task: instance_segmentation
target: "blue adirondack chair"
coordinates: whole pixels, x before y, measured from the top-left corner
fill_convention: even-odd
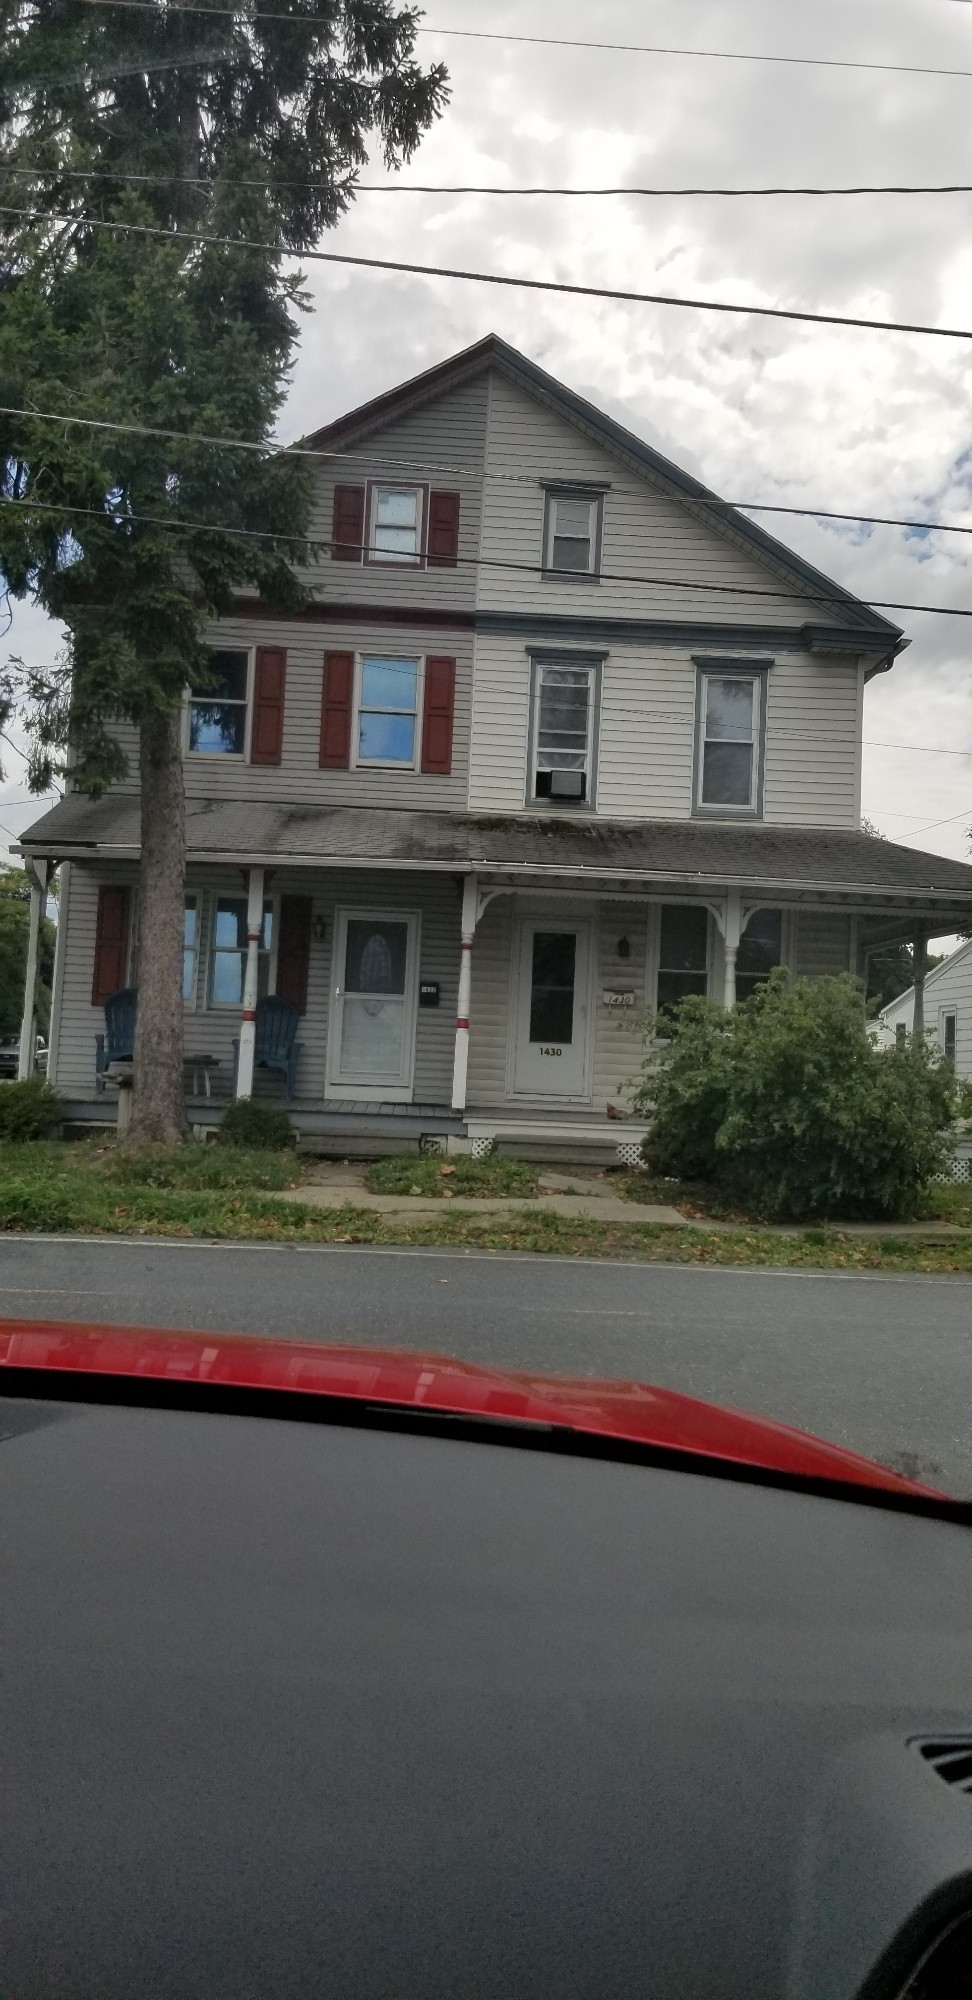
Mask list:
[[[110,995],[104,1002],[106,1033],[96,1035],[96,1090],[104,1091],[104,1074],[111,1063],[119,1061],[132,1061],[133,1054],[137,999],[137,988],[129,987]]]
[[[297,1065],[302,1046],[295,1038],[300,1017],[298,1010],[290,1001],[274,996],[268,996],[257,1002],[255,1028],[255,1066],[281,1072],[285,1079],[285,1095],[288,1100],[293,1097]],[[233,1039],[234,1062],[233,1091],[235,1096],[239,1057],[239,1037]]]

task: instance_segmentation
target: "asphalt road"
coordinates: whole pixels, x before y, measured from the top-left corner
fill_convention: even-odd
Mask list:
[[[233,1331],[339,1342],[400,1346],[555,1373],[606,1375],[648,1381],[796,1424],[965,1497],[972,1497],[972,1285],[964,1279],[745,1271],[460,1252],[342,1247],[210,1247],[204,1244],[6,1237],[0,1238],[0,1315]]]

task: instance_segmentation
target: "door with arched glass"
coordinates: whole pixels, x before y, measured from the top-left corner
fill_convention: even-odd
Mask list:
[[[327,1067],[327,1095],[406,1101],[413,1095],[415,1023],[419,957],[419,914],[343,909],[336,916]]]

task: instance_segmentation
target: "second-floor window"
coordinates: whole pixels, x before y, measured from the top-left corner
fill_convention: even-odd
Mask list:
[[[762,670],[735,671],[702,667],[699,674],[698,739],[696,748],[695,811],[758,817],[762,808],[763,713],[765,677]]]
[[[545,574],[571,577],[580,580],[598,577],[600,567],[602,494],[550,489],[545,493],[543,564]]]
[[[596,687],[596,668],[592,665],[537,661],[534,668],[533,759],[531,797],[578,805],[591,800],[593,793],[593,755]]]
[[[189,700],[188,745],[190,751],[199,754],[245,756],[250,682],[250,654],[245,650],[214,650],[209,654],[210,684],[206,689],[191,689]]]
[[[424,488],[375,484],[371,489],[371,515],[368,542],[369,561],[385,564],[417,565],[421,562],[423,549],[423,512]]]
[[[395,765],[410,769],[415,768],[419,703],[420,661],[416,659],[365,656],[361,659],[355,758],[357,764]]]

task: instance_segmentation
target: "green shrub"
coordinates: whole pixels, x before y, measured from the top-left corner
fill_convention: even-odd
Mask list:
[[[949,1063],[927,1045],[878,1049],[866,1031],[859,985],[850,976],[789,984],[782,971],[731,1013],[696,998],[685,1000],[667,1023],[665,1047],[647,1058],[635,1108],[654,1121],[643,1147],[646,1164],[657,1170],[712,1183],[766,1218],[900,1218],[913,1213],[922,1191],[948,1161],[951,1133],[967,1094]]]
[[[288,1114],[278,1106],[262,1104],[252,1099],[239,1099],[229,1106],[223,1116],[218,1135],[220,1144],[257,1149],[276,1150],[291,1146],[294,1138]]]
[[[63,1100],[39,1075],[24,1081],[0,1083],[0,1139],[21,1142],[46,1138],[60,1126],[64,1113]]]

